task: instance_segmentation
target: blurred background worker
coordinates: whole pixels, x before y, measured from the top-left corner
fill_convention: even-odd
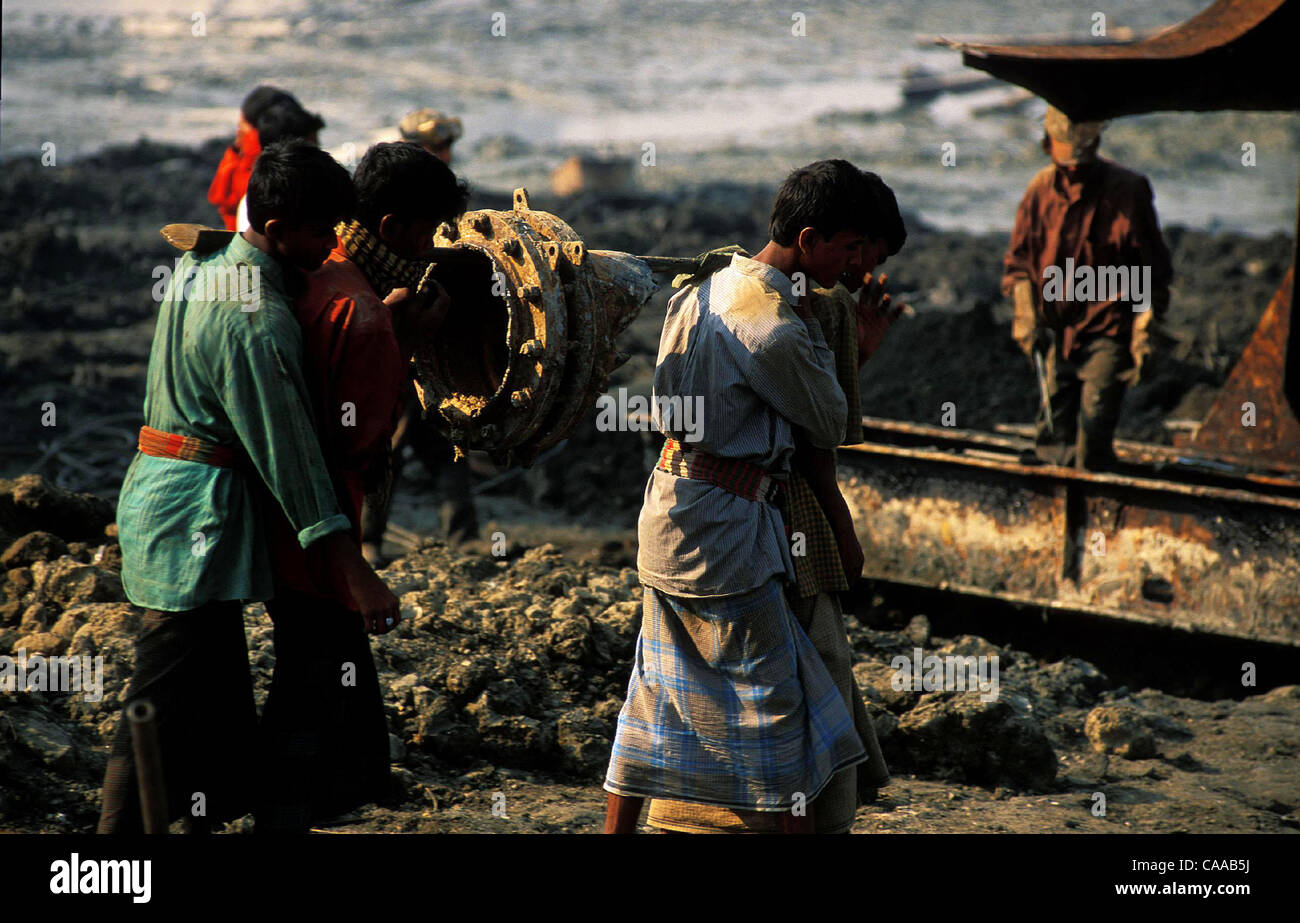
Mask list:
[[[268,85],[259,85],[245,97],[241,105],[236,137],[225,152],[209,187],[208,199],[217,209],[227,230],[236,230],[236,215],[240,202],[244,197],[253,166],[263,147],[270,143],[262,140],[256,127],[259,119],[269,106],[291,96],[284,91]]]
[[[452,161],[452,144],[464,134],[461,119],[448,116],[437,110],[430,108],[422,108],[406,115],[398,125],[403,140],[418,143],[450,166]]]
[[[405,462],[406,447],[419,458],[438,490],[445,498],[440,511],[443,536],[453,543],[476,539],[480,530],[473,495],[473,482],[468,460],[454,462],[454,447],[433,425],[425,420],[413,384],[408,384],[404,411],[393,433],[391,459],[391,481],[367,494],[361,512],[363,554],[372,565],[382,566],[387,561],[382,548],[392,502]],[[398,125],[402,140],[419,144],[450,166],[453,158],[452,145],[463,133],[462,121],[431,108],[422,108],[406,115]]]
[[[320,114],[308,112],[293,95],[284,91],[277,91],[276,95],[258,110],[254,123],[258,138],[263,148],[282,141],[301,140],[319,147],[319,133],[326,124]],[[242,233],[250,227],[247,211],[247,200],[245,195],[239,200],[235,221],[235,229]]]
[[[1059,109],[1048,107],[1042,146],[1053,162],[1032,179],[1018,209],[1010,245],[1004,259],[1003,292],[1014,299],[1013,337],[1040,370],[1039,380],[1051,409],[1039,425],[1035,454],[1042,462],[1101,471],[1115,464],[1113,441],[1124,391],[1150,371],[1149,359],[1158,340],[1155,327],[1167,311],[1172,267],[1155,212],[1151,185],[1145,176],[1096,155],[1104,122],[1073,122]],[[1105,277],[1099,270],[1125,269],[1150,283],[1139,292],[1132,281],[1127,291],[1113,292],[1091,283],[1076,301],[1071,283],[1082,266],[1094,281]],[[1044,297],[1045,273],[1057,266],[1067,294]]]

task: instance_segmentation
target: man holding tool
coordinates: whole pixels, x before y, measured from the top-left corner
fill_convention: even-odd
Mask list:
[[[1114,465],[1113,437],[1125,388],[1142,380],[1158,338],[1156,325],[1167,311],[1172,268],[1154,208],[1151,186],[1145,177],[1097,155],[1103,123],[1071,121],[1062,111],[1049,107],[1041,146],[1054,162],[1034,176],[1019,207],[1009,248],[1005,256],[1002,291],[1014,299],[1013,337],[1034,363],[1046,419],[1038,426],[1036,457],[1043,462],[1101,471]],[[1123,277],[1128,287],[1113,287],[1104,283]]]

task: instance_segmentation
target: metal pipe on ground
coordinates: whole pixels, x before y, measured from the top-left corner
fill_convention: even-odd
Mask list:
[[[127,705],[126,716],[130,725],[140,798],[144,833],[149,834],[167,834],[169,828],[166,793],[163,778],[162,762],[156,720],[156,709],[149,699],[137,699]]]

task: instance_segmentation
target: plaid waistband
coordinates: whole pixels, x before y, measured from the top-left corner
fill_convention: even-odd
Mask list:
[[[138,450],[145,455],[199,462],[220,467],[238,467],[238,456],[232,448],[193,437],[169,433],[146,426],[141,426],[138,439]]]
[[[763,467],[742,460],[725,458],[694,450],[687,450],[676,440],[670,437],[666,439],[656,467],[675,476],[706,481],[747,499],[772,503],[779,503],[784,496],[785,482],[772,477]]]

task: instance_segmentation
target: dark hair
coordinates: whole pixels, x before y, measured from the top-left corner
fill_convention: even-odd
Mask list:
[[[322,129],[325,124],[323,120],[318,114],[307,112],[293,96],[285,94],[283,98],[279,98],[265,105],[254,122],[262,146],[293,139],[307,139]]]
[[[368,150],[355,170],[354,181],[357,193],[357,218],[370,232],[378,234],[380,222],[385,215],[393,214],[406,219],[423,218],[438,222],[454,220],[464,212],[468,202],[468,188],[442,160],[414,142],[377,143]]]
[[[874,195],[875,203],[868,216],[868,223],[864,231],[866,236],[871,239],[883,240],[888,245],[887,256],[896,255],[902,248],[908,235],[893,190],[875,173],[868,171],[860,171]]]
[[[266,108],[273,103],[286,99],[293,100],[292,95],[278,88],[268,85],[259,85],[249,92],[241,104],[241,112],[244,118],[251,124],[256,125],[258,119]]]
[[[277,143],[263,150],[256,161],[247,186],[247,209],[251,229],[263,233],[267,221],[277,218],[293,228],[309,223],[325,223],[331,225],[351,218],[356,209],[356,193],[347,171],[326,152],[311,144],[300,140]]]
[[[892,190],[875,174],[866,172],[841,159],[819,161],[795,170],[784,181],[777,195],[770,222],[771,239],[782,246],[793,246],[801,229],[811,227],[827,239],[844,230],[859,232],[872,239],[882,239],[888,242],[891,255],[901,249],[906,233]]]

